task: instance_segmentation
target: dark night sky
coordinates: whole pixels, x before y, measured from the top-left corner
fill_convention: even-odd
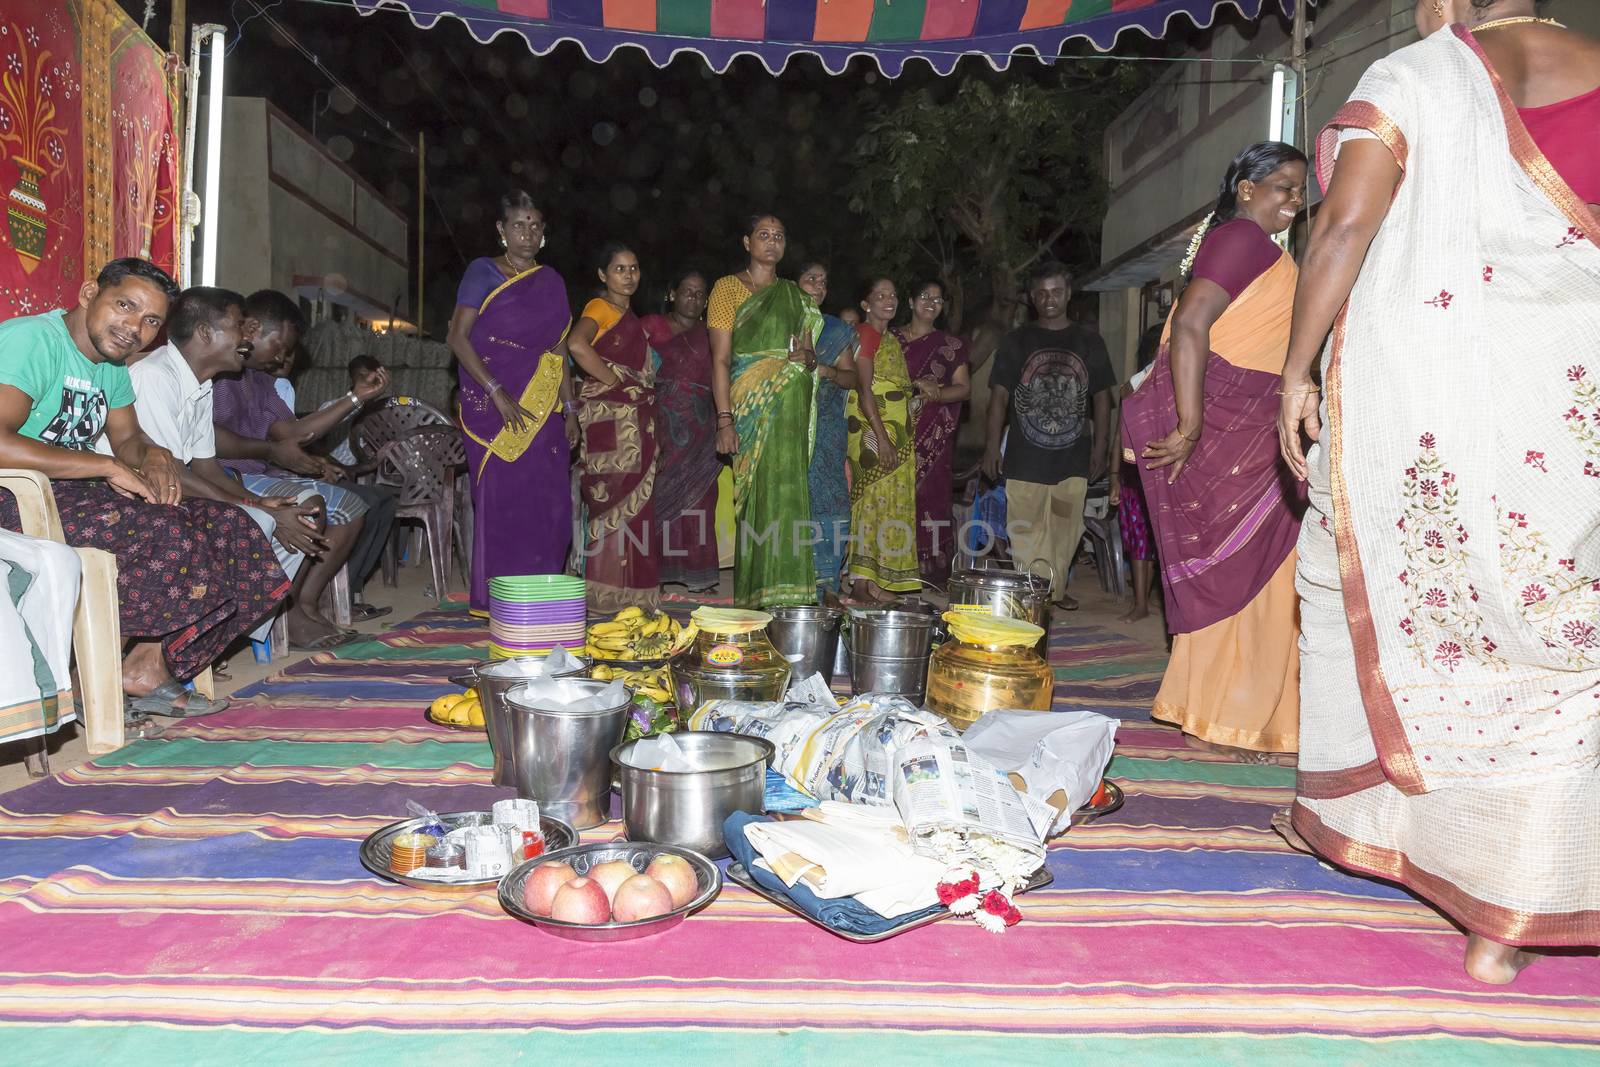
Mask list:
[[[782,214],[791,234],[790,267],[807,255],[832,261],[837,282],[869,274],[874,250],[863,247],[839,189],[848,179],[848,159],[870,102],[925,85],[946,93],[954,84],[913,63],[900,79],[885,79],[863,58],[841,76],[828,76],[816,61],[802,57],[776,78],[747,58],[719,77],[694,55],[657,70],[638,50],[622,49],[605,64],[592,63],[572,44],[537,58],[514,33],[480,45],[453,19],[421,31],[398,11],[363,18],[342,4],[286,0],[268,10],[400,136],[335,91],[327,77],[258,17],[248,0],[190,0],[189,23],[222,22],[235,42],[227,67],[230,95],[265,95],[384,193],[416,224],[416,158],[409,150],[420,128],[428,135],[427,320],[435,336],[448,315],[459,274],[471,258],[496,251],[494,204],[504,188],[524,186],[544,209],[552,227],[544,260],[563,272],[576,300],[587,295],[594,251],[613,238],[635,245],[647,274],[637,306],[654,308],[672,272],[689,263],[718,274],[741,266],[740,223],[748,213],[769,208]],[[1005,78],[1045,78],[1045,65],[1018,57]],[[956,72],[987,72],[987,64],[969,59]],[[1123,39],[1147,55],[1151,44]],[[164,40],[166,27],[153,23],[150,32]],[[832,305],[848,296],[836,286]]]

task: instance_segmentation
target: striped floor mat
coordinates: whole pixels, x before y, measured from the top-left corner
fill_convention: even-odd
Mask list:
[[[1579,953],[1543,960],[1509,990],[1475,986],[1460,971],[1463,937],[1432,910],[1393,887],[1345,875],[1289,850],[1269,830],[1270,814],[1290,800],[1293,772],[1208,759],[1145,718],[1164,659],[1138,643],[1092,627],[1059,628],[1051,637],[1059,707],[1090,707],[1124,719],[1112,774],[1129,796],[1120,813],[1069,833],[1049,851],[1054,885],[1022,899],[1025,923],[998,937],[962,921],[929,927],[875,946],[851,946],[790,917],[736,887],[668,936],[594,947],[555,940],[502,915],[490,894],[442,897],[371,879],[357,864],[358,841],[416,800],[435,810],[478,809],[504,793],[487,785],[488,748],[479,736],[430,726],[421,713],[454,670],[481,657],[485,632],[462,611],[438,611],[361,645],[314,657],[243,693],[235,707],[0,798],[0,1013],[8,1062],[504,1063],[514,1059],[591,1064],[700,1063],[1033,1064],[1571,1064],[1600,1050],[1600,959]]]

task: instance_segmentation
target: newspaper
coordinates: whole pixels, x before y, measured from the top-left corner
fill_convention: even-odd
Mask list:
[[[1045,860],[1044,840],[1057,814],[1049,805],[1018,791],[1003,771],[972,753],[957,739],[923,735],[896,749],[892,797],[917,853],[940,859],[952,868],[971,867],[1011,887],[1022,884]]]

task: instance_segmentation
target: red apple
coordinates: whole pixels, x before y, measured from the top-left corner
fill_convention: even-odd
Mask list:
[[[665,914],[673,909],[673,903],[670,893],[664,885],[649,875],[639,874],[628,879],[619,886],[614,896],[613,919],[619,922],[633,922]]]
[[[610,908],[604,889],[600,883],[590,878],[578,877],[560,886],[555,893],[551,907],[550,917],[559,921],[584,925],[604,924],[610,920]]]
[[[697,875],[693,866],[684,858],[668,853],[664,853],[654,857],[644,873],[660,882],[668,890],[674,907],[682,907],[695,898],[700,890]]]
[[[547,917],[551,914],[551,907],[555,894],[562,886],[578,877],[571,866],[563,862],[556,861],[542,864],[530,873],[524,882],[524,902],[528,911],[535,915]]]
[[[622,883],[639,873],[628,862],[621,860],[611,860],[595,865],[589,870],[587,877],[601,884],[609,901],[614,901],[616,892]]]

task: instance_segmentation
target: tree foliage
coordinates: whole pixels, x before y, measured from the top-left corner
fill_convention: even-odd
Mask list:
[[[1106,189],[1102,166],[1104,129],[1137,91],[1146,74],[1130,63],[1077,63],[1063,60],[1058,70],[1042,70],[1031,77],[987,72],[959,75],[953,87],[923,87],[875,108],[856,147],[854,173],[849,189],[851,212],[864,220],[867,237],[880,254],[882,270],[898,275],[937,273],[949,291],[952,329],[982,302],[984,319],[1001,329],[1009,325],[1022,273],[1037,260],[1054,254],[1079,267],[1095,262]]]

